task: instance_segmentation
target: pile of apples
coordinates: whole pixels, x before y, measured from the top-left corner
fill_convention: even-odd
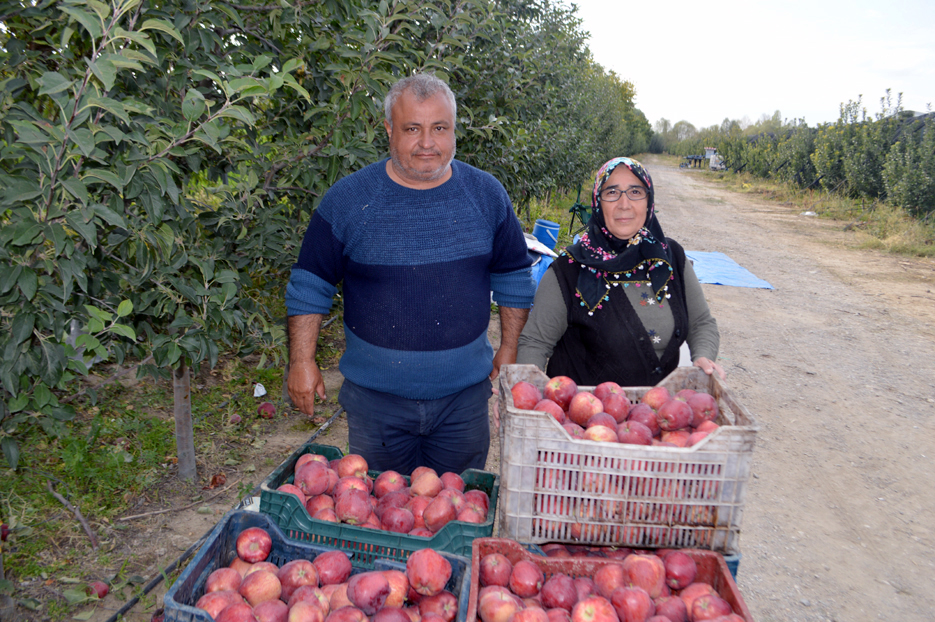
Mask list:
[[[477,571],[480,589],[477,605],[478,614],[483,622],[694,622],[699,621],[744,622],[744,618],[733,612],[729,603],[708,583],[696,581],[697,567],[690,555],[677,550],[661,550],[656,554],[631,552],[622,556],[620,562],[603,565],[591,576],[573,577],[563,574],[552,574],[547,580],[540,566],[529,560],[519,560],[514,564],[502,553],[490,553],[482,557]]]
[[[304,454],[297,460],[294,470],[294,483],[278,486],[278,491],[295,495],[314,519],[383,530],[416,536],[431,537],[448,523],[455,520],[478,524],[486,523],[490,497],[482,489],[466,490],[462,476],[452,472],[440,474],[428,467],[418,467],[411,473],[409,485],[405,477],[396,471],[383,471],[375,479],[368,477],[368,462],[359,454],[350,454],[332,461],[319,454]]]
[[[273,543],[268,532],[260,527],[250,527],[240,533],[236,541],[237,556],[229,566],[216,569],[205,580],[205,593],[194,606],[207,612],[217,622],[453,622],[458,610],[458,597],[445,589],[452,574],[451,562],[431,548],[414,551],[407,561],[405,572],[398,570],[369,571],[352,575],[352,566],[347,554],[338,550],[321,553],[312,560],[295,559],[279,567],[267,560]]]
[[[708,393],[685,388],[672,395],[666,386],[656,386],[647,391],[636,404],[631,403],[622,387],[614,382],[605,382],[595,387],[593,393],[579,390],[574,380],[566,376],[558,376],[549,379],[542,392],[530,382],[521,381],[513,385],[511,392],[516,408],[548,413],[557,420],[572,438],[606,442],[675,447],[691,447],[719,428],[714,421],[719,413],[717,400]]]

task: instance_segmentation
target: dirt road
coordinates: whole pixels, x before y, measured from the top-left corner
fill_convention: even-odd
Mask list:
[[[774,286],[773,290],[704,285],[704,291],[722,332],[720,361],[728,372],[727,384],[760,423],[752,478],[747,492],[738,583],[757,622],[857,622],[873,620],[929,621],[935,618],[935,334],[935,263],[856,249],[856,234],[843,232],[844,225],[801,215],[800,210],[725,191],[696,170],[679,169],[650,158],[645,161],[656,182],[659,216],[665,232],[689,250],[722,252]],[[117,550],[129,550],[147,567],[146,576],[174,559],[236,502],[235,490],[207,505],[214,511],[207,515],[193,509],[139,520]],[[257,466],[254,479],[259,480],[305,440],[284,420],[280,433],[264,440],[244,462]],[[126,618],[146,622],[166,591],[162,584]],[[346,448],[346,429],[341,418],[318,441]],[[91,620],[104,622],[121,604],[108,601]],[[325,373],[330,395],[336,396],[341,376],[334,370]],[[493,446],[488,468],[498,470],[498,447]]]
[[[656,183],[660,220],[665,232],[691,250],[722,252],[776,288],[772,290],[703,285],[722,334],[720,359],[728,374],[728,384],[760,423],[752,478],[747,494],[738,583],[758,622],[793,621],[932,620],[935,616],[935,416],[935,262],[902,258],[855,248],[857,240],[839,224],[801,215],[800,210],[722,191],[697,172],[646,161]]]

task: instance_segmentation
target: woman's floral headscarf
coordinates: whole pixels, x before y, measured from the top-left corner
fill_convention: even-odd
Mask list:
[[[577,293],[590,315],[606,301],[609,288],[621,283],[626,287],[632,282],[651,284],[654,296],[661,305],[668,297],[668,283],[672,276],[672,256],[661,227],[655,215],[654,188],[650,175],[638,161],[625,157],[619,157],[608,161],[597,171],[592,198],[592,214],[587,230],[577,243],[567,249],[572,258],[580,264],[582,269],[577,282]],[[632,238],[622,240],[616,237],[607,229],[600,198],[601,189],[614,169],[621,165],[626,166],[643,184],[648,189],[646,222]]]

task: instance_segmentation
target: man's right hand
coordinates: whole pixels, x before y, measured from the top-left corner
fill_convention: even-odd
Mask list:
[[[326,400],[325,384],[317,364],[311,361],[294,364],[290,363],[287,384],[289,395],[295,407],[300,411],[310,416],[314,414],[315,394],[323,401]]]

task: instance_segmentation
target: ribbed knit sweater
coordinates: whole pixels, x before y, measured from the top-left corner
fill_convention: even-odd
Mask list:
[[[493,350],[487,338],[491,296],[502,307],[530,308],[536,287],[522,229],[503,186],[491,175],[461,162],[453,160],[451,178],[437,188],[416,191],[397,184],[387,175],[385,159],[340,180],[328,190],[312,217],[286,291],[288,315],[328,314],[339,282],[343,282],[346,349],[339,366],[344,377],[361,386],[410,399],[438,399],[483,381],[491,373]]]

